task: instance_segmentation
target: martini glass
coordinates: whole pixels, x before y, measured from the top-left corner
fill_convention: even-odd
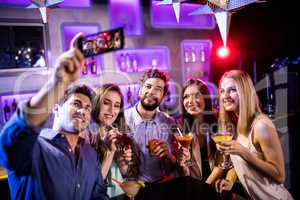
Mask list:
[[[182,146],[186,148],[188,148],[190,146],[193,139],[193,134],[189,133],[190,134],[178,135],[180,134],[175,134],[175,137],[178,143]]]
[[[125,193],[127,197],[129,197],[130,200],[134,200],[135,197],[139,191],[140,187],[144,186],[142,182],[135,179],[133,179],[129,178],[131,179],[126,179],[122,182],[115,179],[112,179]]]
[[[189,148],[193,139],[193,134],[191,133],[186,134],[182,134],[182,133],[178,127],[177,129],[177,133],[174,134],[176,140],[179,144],[181,148],[182,147]],[[194,163],[190,160],[189,160],[185,162],[187,166],[192,166],[193,164]]]
[[[7,178],[7,173],[5,169],[0,165],[0,180],[3,180]]]
[[[227,131],[226,131],[219,133],[221,132],[216,133],[211,136],[214,142],[217,144],[221,142],[228,142],[232,141],[233,135],[233,134]],[[223,159],[223,161],[217,166],[220,168],[224,170],[228,169],[232,167],[232,163],[229,158],[230,158],[229,154],[222,153]]]

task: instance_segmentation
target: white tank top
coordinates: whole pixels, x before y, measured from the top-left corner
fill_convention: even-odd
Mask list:
[[[247,191],[249,195],[252,199],[257,200],[292,200],[293,198],[283,184],[279,184],[273,181],[256,170],[244,160],[244,159],[237,155],[230,155],[232,162],[238,177],[243,186]],[[264,160],[262,153],[257,151],[254,146],[252,142],[252,138],[253,128],[252,128],[248,137],[240,134],[237,138],[237,142],[238,142],[245,147],[249,149],[249,151],[259,158]],[[257,121],[258,120],[254,120],[253,124]]]

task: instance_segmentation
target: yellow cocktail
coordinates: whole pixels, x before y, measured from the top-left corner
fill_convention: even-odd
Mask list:
[[[212,136],[212,140],[213,139],[215,143],[224,142],[228,142],[232,140],[233,136],[229,134],[216,134]]]
[[[143,181],[127,180],[122,182],[118,180],[112,178],[112,179],[125,193],[131,200],[134,200],[134,198],[137,194],[139,191],[140,187],[145,187],[145,185]]]
[[[7,178],[7,174],[5,169],[1,166],[0,167],[0,180],[5,179]]]
[[[140,184],[136,181],[127,181],[120,184],[120,186],[122,189],[131,200],[135,199],[134,198],[137,194],[141,186],[141,184]]]
[[[232,133],[228,132],[224,131],[226,132],[221,133],[217,133],[212,135],[211,137],[216,144],[222,142],[228,142],[232,141],[233,137]],[[223,158],[222,162],[218,164],[218,167],[224,170],[226,170],[232,167],[232,162],[231,162],[229,154],[226,154],[222,153],[222,158]]]

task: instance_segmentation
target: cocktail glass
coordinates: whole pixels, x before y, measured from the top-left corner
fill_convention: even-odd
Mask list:
[[[211,136],[213,140],[216,144],[222,142],[230,142],[232,140],[233,136],[233,134],[229,132],[225,131],[221,133],[216,133]],[[228,169],[232,167],[232,163],[229,158],[231,157],[227,154],[223,153],[222,152],[223,160],[218,166],[220,168],[224,170]]]
[[[7,178],[7,173],[5,169],[0,165],[0,180],[3,180]]]
[[[175,134],[175,137],[177,141],[178,141],[180,145],[186,148],[188,148],[190,146],[193,139],[193,134],[189,133],[190,134],[182,134],[184,135]]]
[[[150,155],[153,155],[153,152],[155,148],[156,148],[159,143],[159,140],[157,139],[152,139],[148,141],[148,145],[147,145]]]
[[[145,184],[141,181],[139,181],[134,179],[130,179],[126,180],[126,179],[122,182],[115,179],[112,179],[125,193],[130,199],[130,200],[134,200],[135,197],[139,191],[139,189]]]
[[[180,145],[181,146],[186,148],[190,148],[188,147],[190,146],[193,139],[193,134],[191,133],[185,134],[181,134],[181,131],[179,135],[179,133],[177,133],[173,136],[175,136],[175,138]],[[186,161],[186,165],[189,166],[193,165],[193,162],[191,160],[187,160],[189,161]]]
[[[116,126],[112,125],[107,125],[105,128],[106,131],[108,132],[113,129],[117,130],[120,134],[116,136],[117,142],[116,140],[117,153],[118,155],[122,155],[124,151],[125,151],[128,146],[131,146],[132,142],[132,138],[130,138],[129,134],[125,132],[120,132]],[[129,165],[133,164],[133,161],[125,161],[127,165]],[[131,148],[133,148],[132,146]]]

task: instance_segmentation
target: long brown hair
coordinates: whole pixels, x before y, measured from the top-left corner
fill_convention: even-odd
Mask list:
[[[257,115],[262,113],[260,106],[259,100],[254,86],[252,81],[249,75],[245,71],[237,70],[230,70],[232,71],[225,72],[220,80],[219,85],[219,89],[222,82],[225,78],[230,78],[234,80],[236,84],[237,89],[239,96],[239,113],[237,118],[233,112],[226,111],[224,107],[222,102],[220,100],[220,109],[219,113],[220,117],[220,129],[228,127],[228,125],[232,124],[237,126],[236,131],[239,134],[245,134],[245,135],[249,134],[254,119]]]
[[[91,114],[94,121],[99,125],[101,125],[101,122],[99,118],[100,109],[104,99],[103,99],[106,94],[111,91],[117,92],[119,95],[121,100],[120,105],[120,111],[114,123],[114,125],[116,125],[120,132],[128,132],[129,130],[129,128],[127,124],[126,123],[124,115],[124,99],[123,94],[122,94],[120,89],[117,85],[109,83],[110,84],[105,84],[101,86],[96,89],[95,96],[92,105],[92,112]]]
[[[209,159],[213,159],[215,155],[216,149],[215,145],[214,144],[210,139],[209,135],[205,134],[210,134],[210,130],[211,132],[213,128],[213,125],[217,125],[217,120],[216,113],[213,109],[212,102],[212,98],[209,91],[208,87],[205,82],[199,79],[195,78],[190,78],[185,84],[182,90],[181,99],[182,114],[182,118],[183,128],[184,132],[191,132],[205,136],[209,139],[208,143],[209,153],[208,157]],[[185,90],[192,85],[196,85],[199,92],[204,96],[204,100],[205,106],[203,113],[203,120],[201,124],[199,124],[198,119],[194,117],[187,112],[184,107],[183,99]],[[202,125],[207,125],[207,127],[203,127]]]
[[[100,109],[104,99],[104,97],[109,91],[113,91],[118,93],[120,96],[121,100],[120,107],[120,111],[114,123],[114,124],[118,129],[121,133],[129,133],[130,129],[125,120],[124,113],[124,99],[120,89],[117,85],[113,84],[109,83],[111,84],[105,84],[97,88],[95,94],[96,92],[92,105],[92,117],[95,122],[99,125],[101,126],[101,122],[99,118]],[[133,139],[131,139],[130,142],[130,146],[132,147],[133,155],[133,163],[135,164],[130,165],[127,175],[131,177],[138,177],[139,173],[139,169],[140,161],[138,156],[139,152],[138,148]],[[98,134],[93,136],[92,135],[91,142],[92,145],[100,156],[100,161],[102,162],[105,153],[108,149],[108,146],[101,139],[100,135]],[[108,177],[112,176],[109,172]],[[115,156],[120,156],[119,154]]]

